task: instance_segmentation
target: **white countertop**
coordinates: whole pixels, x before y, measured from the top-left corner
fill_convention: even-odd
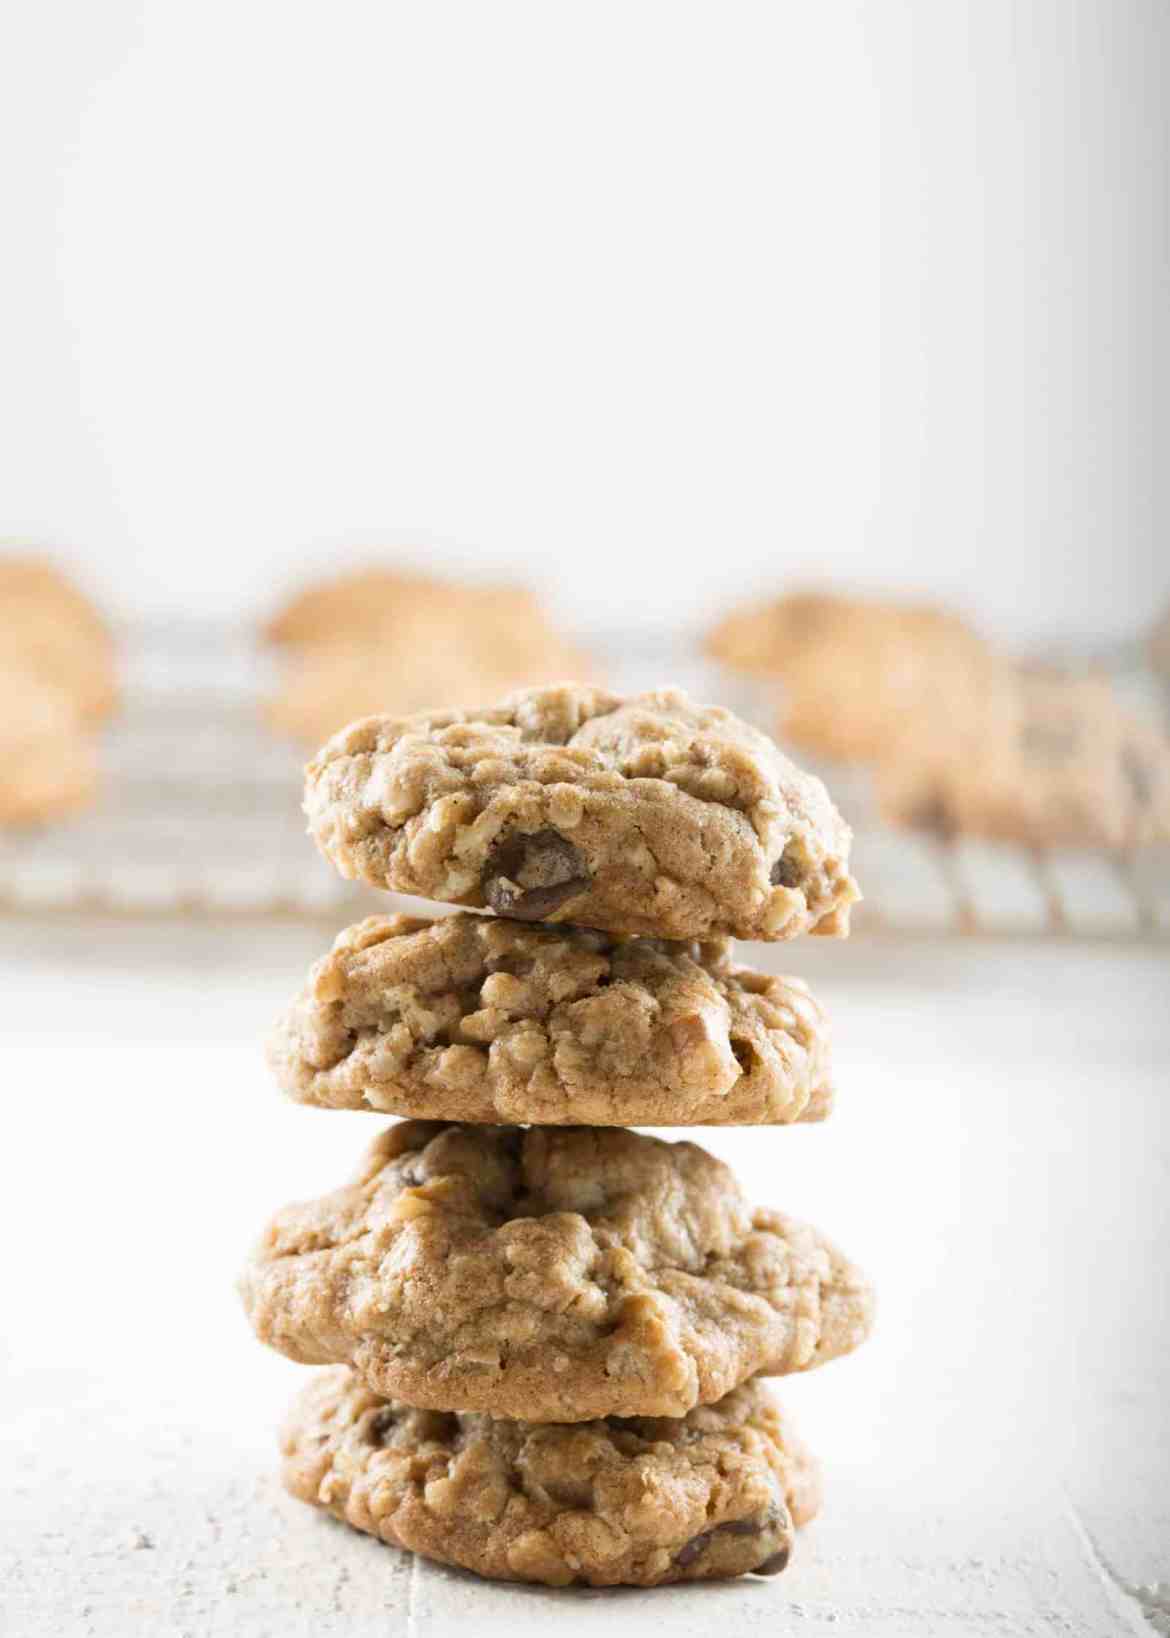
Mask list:
[[[680,1636],[729,1629],[809,1635],[1048,1634],[1071,1638],[1170,1631],[1170,968],[1165,953],[1018,944],[803,943],[766,959],[811,977],[836,1022],[839,1109],[822,1128],[692,1133],[735,1164],[753,1196],[817,1221],[874,1274],[881,1298],[877,1335],[857,1356],[777,1386],[826,1468],[826,1505],[781,1578],[639,1594],[497,1587],[384,1548],[283,1497],[275,1478],[274,1428],[302,1372],[254,1343],[231,1292],[235,1267],[273,1207],[341,1181],[379,1121],[288,1106],[268,1084],[257,1041],[328,936],[320,927],[109,923],[59,919],[0,921],[0,1066],[7,1107],[0,1166],[4,1267],[0,1632],[20,1638],[148,1632],[154,1637],[441,1634],[466,1621],[482,1636],[544,1618],[571,1637],[649,1622]]]

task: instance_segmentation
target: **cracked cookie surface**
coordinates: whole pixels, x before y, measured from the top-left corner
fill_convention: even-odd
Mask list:
[[[390,1544],[496,1579],[597,1586],[658,1584],[780,1572],[787,1564],[795,1528],[811,1520],[821,1504],[817,1466],[768,1391],[755,1381],[684,1417],[597,1420],[572,1424],[538,1424],[414,1409],[374,1394],[344,1365],[319,1373],[295,1399],[282,1430],[283,1478],[289,1493]]]
[[[675,689],[622,699],[597,689],[573,685],[520,692],[495,709],[361,720],[330,740],[306,772],[306,810],[316,843],[345,876],[393,890],[527,920],[552,920],[669,940],[729,936],[775,941],[807,931],[843,936],[857,889],[848,869],[850,833],[819,780],[792,765],[769,739],[721,708],[697,706]]]
[[[305,1103],[454,1121],[611,1125],[754,1124],[823,1119],[831,1105],[826,1021],[800,979],[764,976],[733,965],[728,941],[704,945],[616,937],[594,930],[524,924],[498,917],[462,913],[434,920],[377,915],[346,929],[312,970],[306,988],[281,1019],[269,1042],[269,1059],[284,1092]]]
[[[866,1338],[873,1314],[870,1284],[819,1232],[778,1212],[748,1206],[730,1170],[703,1149],[617,1129],[462,1126],[413,1121],[392,1125],[375,1142],[356,1181],[330,1195],[286,1208],[271,1223],[240,1279],[243,1301],[259,1339],[301,1363],[350,1363],[373,1390],[425,1409],[472,1411],[536,1421],[580,1421],[602,1416],[681,1416],[754,1376],[806,1370],[853,1349]]]

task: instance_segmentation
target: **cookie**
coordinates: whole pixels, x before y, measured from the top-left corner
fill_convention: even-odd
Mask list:
[[[927,605],[904,604],[803,590],[732,612],[708,637],[707,650],[730,667],[781,683],[778,733],[783,740],[834,760],[867,762],[881,757],[906,718],[928,694],[967,687],[967,674],[990,659],[990,651],[956,614]]]
[[[1116,850],[1170,838],[1170,744],[1160,730],[1126,710],[1106,677],[1067,676],[1005,668],[968,713],[938,713],[878,771],[878,794],[883,813],[891,822],[935,829],[945,834],[969,834],[1034,846],[1091,846]]]
[[[354,720],[376,713],[406,715],[421,711],[473,705],[480,697],[499,697],[519,688],[592,677],[591,660],[554,630],[533,592],[521,586],[452,583],[374,568],[308,588],[268,625],[268,636],[293,650],[279,688],[266,709],[271,726],[315,746]]]
[[[34,558],[0,555],[0,663],[7,669],[26,672],[71,698],[82,717],[96,720],[109,714],[117,703],[118,691],[113,643],[104,622],[85,596],[50,563]]]
[[[674,940],[722,936],[778,941],[808,931],[843,937],[858,890],[847,868],[851,834],[818,780],[798,769],[764,736],[722,709],[695,705],[680,691],[663,690],[624,700],[594,687],[566,686],[518,692],[496,708],[360,721],[331,739],[306,770],[306,810],[316,843],[344,875],[402,892],[527,920],[557,921]]]
[[[857,600],[823,590],[807,588],[789,592],[773,599],[758,599],[732,610],[708,633],[704,645],[706,653],[733,669],[767,677],[780,677],[800,646],[832,639],[844,629],[859,609],[866,606]]]
[[[430,603],[440,602],[446,589],[441,581],[418,572],[376,565],[369,565],[317,581],[297,593],[268,620],[263,633],[272,644],[296,646],[343,641],[376,640],[395,621]]]
[[[429,709],[472,704],[483,695],[502,695],[519,688],[589,675],[590,661],[578,650],[542,627],[506,641],[483,629],[473,637],[452,632],[439,636],[426,635],[416,626],[381,644],[334,642],[301,648],[290,662],[265,711],[270,727],[314,748],[353,721],[379,712],[406,715]]]
[[[961,711],[987,687],[987,679],[1000,662],[975,636],[925,618],[920,621],[908,614],[863,628],[854,639],[830,650],[819,645],[803,648],[787,669],[781,693],[777,732],[781,738],[812,753],[842,762],[875,763],[885,758],[894,744],[912,731],[922,712],[944,701],[949,711]]]
[[[269,1058],[282,1089],[300,1102],[454,1121],[608,1125],[754,1124],[824,1118],[831,1103],[826,1019],[801,980],[759,975],[733,964],[728,941],[705,945],[613,937],[594,930],[529,924],[462,912],[436,921],[376,915],[345,930],[311,973],[305,990],[280,1021],[269,1044]]]
[[[765,1388],[754,1381],[680,1419],[609,1419],[570,1424],[537,1424],[415,1409],[375,1395],[345,1366],[320,1372],[297,1396],[282,1431],[283,1477],[288,1492],[384,1542],[494,1579],[551,1585],[640,1586],[782,1572],[788,1561],[796,1528],[808,1522],[820,1508],[820,1481],[815,1462]]]
[[[684,1416],[697,1404],[713,1402],[752,1376],[807,1370],[858,1346],[870,1328],[872,1299],[869,1283],[818,1232],[777,1212],[750,1208],[728,1168],[693,1143],[669,1143],[621,1129],[484,1127],[406,1121],[389,1127],[374,1143],[355,1182],[321,1199],[288,1207],[273,1220],[242,1276],[239,1289],[258,1338],[301,1363],[350,1363],[376,1393],[425,1409],[471,1411],[535,1421],[578,1421],[607,1416]]]
[[[42,678],[0,662],[0,694],[5,704],[0,716],[0,825],[25,825],[64,818],[92,802],[97,786],[97,757],[94,744],[81,719],[72,695]]]

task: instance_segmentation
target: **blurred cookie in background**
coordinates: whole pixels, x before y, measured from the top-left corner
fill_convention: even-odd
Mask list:
[[[1092,674],[1071,676],[1005,665],[958,711],[943,696],[908,722],[875,776],[882,815],[895,824],[1025,844],[1033,847],[1086,846],[1118,851],[1170,838],[1170,741],[1154,723],[1137,715],[1120,700],[1108,678]]]
[[[23,671],[64,692],[75,704],[80,716],[93,722],[110,714],[119,700],[115,648],[110,632],[98,611],[72,581],[46,559],[16,554],[0,554],[0,664],[9,670]]]
[[[804,645],[793,658],[784,677],[777,731],[780,737],[815,753],[841,761],[867,763],[880,761],[927,703],[945,698],[953,709],[963,708],[986,688],[999,663],[989,648],[957,618],[934,610],[899,610],[875,607],[839,626],[836,637]]]
[[[497,695],[550,682],[591,680],[596,670],[589,658],[554,629],[533,591],[522,586],[460,584],[392,570],[368,568],[307,588],[287,604],[266,626],[268,638],[289,650],[283,677],[265,712],[271,727],[315,746],[351,721],[374,713],[409,714],[422,709],[471,705],[486,692]]]
[[[848,596],[827,591],[802,590],[732,612],[709,634],[706,651],[725,665],[777,684],[780,703],[779,736],[813,753],[846,762],[869,762],[882,758],[903,729],[904,717],[941,690],[960,699],[982,686],[985,673],[996,665],[991,650],[959,616],[938,607]]]
[[[447,587],[425,575],[381,566],[367,566],[308,585],[290,599],[268,620],[263,631],[267,641],[284,646],[310,646],[338,641],[374,640],[383,635],[393,622],[427,603],[442,603]]]
[[[0,694],[4,700],[0,718],[0,825],[27,825],[65,817],[92,802],[97,786],[97,755],[94,741],[70,692],[43,678],[0,660]]]

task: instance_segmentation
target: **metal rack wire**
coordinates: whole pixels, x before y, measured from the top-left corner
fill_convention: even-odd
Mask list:
[[[375,908],[385,897],[340,880],[307,839],[300,808],[301,749],[272,735],[259,708],[271,680],[268,662],[245,633],[172,625],[126,633],[126,705],[104,736],[102,803],[70,823],[36,830],[0,832],[0,909],[8,911],[89,911],[120,914],[284,915],[338,917]],[[857,935],[903,935],[1067,937],[1170,943],[1170,848],[1123,860],[1060,849],[1044,853],[970,840],[945,845],[883,827],[875,821],[863,777],[839,769],[826,771],[830,787],[855,826],[855,869],[867,897],[854,916]],[[606,672],[617,688],[636,689],[675,679],[699,697],[717,698],[758,716],[758,700],[728,697],[727,679],[715,676],[690,643],[614,636],[603,644]]]

